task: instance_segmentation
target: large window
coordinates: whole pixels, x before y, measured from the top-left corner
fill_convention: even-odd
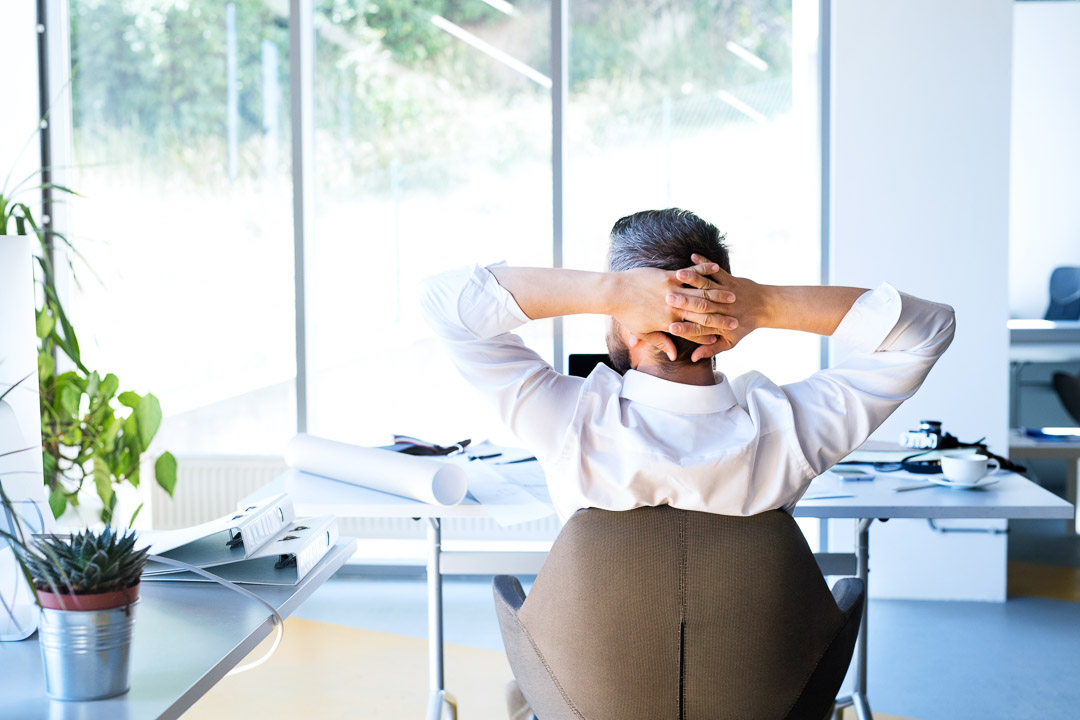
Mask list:
[[[550,4],[545,0],[514,3],[425,0],[378,4],[356,1],[325,3],[316,19],[316,210],[313,285],[309,293],[310,430],[321,435],[368,444],[384,443],[394,431],[448,442],[497,432],[430,334],[419,312],[420,279],[443,268],[504,260],[518,264],[548,266],[552,263],[551,156]],[[523,328],[530,345],[551,358],[551,323]]]
[[[545,266],[554,260],[552,173],[560,172],[565,186],[563,261],[568,268],[600,269],[613,221],[638,209],[681,205],[728,231],[734,271],[768,283],[818,283],[817,3],[767,0],[719,4],[710,0],[571,0],[566,127],[552,126],[552,32],[552,0],[314,0],[314,102],[314,169],[305,306],[308,431],[374,445],[396,431],[448,442],[467,436],[506,439],[445,360],[418,313],[420,278],[447,267],[496,261]],[[176,452],[279,452],[296,427],[292,130],[290,117],[290,12],[309,4],[249,0],[70,0],[74,105],[74,239],[87,260],[71,303],[90,364],[118,374],[125,386],[158,394],[166,414],[158,442]],[[731,375],[758,368],[783,381],[817,368],[817,339],[753,336],[718,364]],[[557,339],[550,321],[525,327],[526,341],[550,360],[560,338],[567,353],[603,350],[604,319],[572,318]],[[552,137],[559,131],[565,139],[565,165],[552,164]]]
[[[89,366],[117,374],[124,387],[158,395],[166,416],[157,443],[175,452],[278,452],[295,430],[295,360],[288,63],[288,17],[261,0],[150,0],[130,1],[70,0],[74,153],[73,242],[86,260],[75,264],[81,286],[70,302]]]
[[[681,207],[693,211],[728,233],[732,271],[767,283],[808,284],[820,283],[820,248],[816,223],[819,194],[815,123],[816,9],[803,2],[796,17],[790,0],[724,3],[690,0],[665,2],[577,0],[571,2],[570,104],[568,117],[567,232],[564,254],[568,267],[603,269],[609,232],[616,219],[642,209]],[[802,377],[818,368],[817,338],[787,334],[756,333],[730,353],[717,357],[717,367],[732,376],[757,368],[780,382]],[[603,352],[605,318],[573,318],[566,322],[566,345],[568,352]]]

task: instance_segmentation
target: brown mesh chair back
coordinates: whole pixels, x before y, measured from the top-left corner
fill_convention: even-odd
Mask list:
[[[798,526],[788,513],[774,511],[751,517],[727,517],[660,506],[621,512],[583,510],[574,515],[560,533],[527,598],[515,577],[497,576],[494,582],[496,605],[507,654],[521,691],[539,720],[689,720],[823,718],[828,715],[851,658],[862,610],[862,583],[856,579],[842,579],[831,593]]]

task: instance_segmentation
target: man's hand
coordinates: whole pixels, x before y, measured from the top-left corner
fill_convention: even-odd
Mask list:
[[[665,334],[673,324],[686,324],[679,335],[698,343],[714,344],[719,333],[733,331],[739,320],[720,309],[735,301],[735,295],[727,289],[710,289],[708,293],[709,307],[693,312],[691,324],[691,311],[668,303],[675,293],[704,300],[707,292],[680,278],[676,272],[650,268],[641,268],[620,272],[592,272],[546,268],[521,268],[498,265],[488,268],[499,283],[512,295],[522,310],[531,320],[577,314],[599,314],[611,316],[636,337],[652,345],[672,359],[677,356],[673,339]],[[714,263],[706,261],[689,269],[693,278],[702,278],[721,269]]]
[[[813,333],[826,336],[831,335],[859,297],[867,291],[863,288],[831,286],[776,286],[760,284],[746,278],[737,278],[723,271],[702,271],[703,266],[710,264],[707,258],[694,254],[692,260],[696,266],[676,273],[680,281],[694,287],[693,291],[681,290],[668,299],[669,304],[684,311],[684,321],[672,323],[668,330],[671,334],[698,341],[704,326],[720,329],[718,315],[727,315],[737,320],[737,326],[729,331],[720,330],[715,341],[695,349],[691,360],[705,359],[732,348],[753,330],[764,327]],[[732,294],[738,299],[729,303],[717,304],[718,293]]]
[[[768,287],[746,278],[734,277],[704,257],[694,253],[691,258],[696,266],[676,272],[679,282],[690,286],[695,290],[681,289],[667,296],[668,304],[683,311],[683,320],[671,324],[668,329],[671,334],[701,343],[692,356],[692,361],[706,359],[731,349],[753,330],[767,325],[770,308]],[[711,327],[718,331],[713,343],[704,342],[705,331]],[[720,323],[724,314],[737,322],[725,330]],[[734,299],[721,303],[722,296]]]
[[[680,326],[680,336],[707,347],[718,343],[719,333],[735,331],[739,321],[723,308],[736,301],[736,295],[729,290],[715,287],[698,289],[694,283],[710,282],[706,276],[712,272],[723,272],[717,264],[702,259],[701,263],[687,270],[675,272],[649,268],[639,268],[612,274],[616,281],[608,313],[637,337],[654,346],[674,361],[676,354],[675,342],[663,332],[675,326]],[[699,303],[693,309],[679,306],[672,301],[676,296]]]

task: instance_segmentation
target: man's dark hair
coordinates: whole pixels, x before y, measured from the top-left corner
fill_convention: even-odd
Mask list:
[[[670,209],[642,211],[622,218],[616,222],[611,232],[608,265],[610,271],[623,271],[641,267],[650,267],[673,271],[692,265],[691,255],[697,252],[730,273],[729,254],[725,242],[726,236],[713,225],[689,211],[671,207]],[[675,363],[689,363],[693,351],[699,344],[672,335],[678,353]],[[612,352],[612,359],[616,366],[629,363],[628,358],[616,358]]]

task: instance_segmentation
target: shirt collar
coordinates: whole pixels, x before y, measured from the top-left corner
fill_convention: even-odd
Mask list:
[[[729,383],[722,373],[717,373],[717,384],[708,386],[690,385],[667,380],[631,369],[624,374],[620,396],[629,400],[667,411],[684,414],[706,414],[724,411],[736,405],[736,399]]]

